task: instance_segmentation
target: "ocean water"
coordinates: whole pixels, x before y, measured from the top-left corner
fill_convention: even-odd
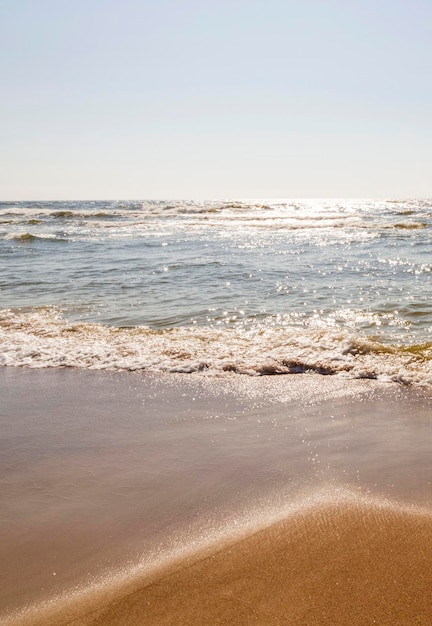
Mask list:
[[[318,373],[349,378],[374,378],[385,381],[426,386],[432,386],[432,200],[286,200],[196,201],[0,202],[0,365],[46,368],[73,367],[97,369],[196,372],[209,376]]]

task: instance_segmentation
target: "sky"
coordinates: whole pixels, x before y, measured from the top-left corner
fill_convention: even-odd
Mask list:
[[[95,0],[0,0],[0,200],[109,199],[170,199],[344,197],[432,197],[432,2],[426,0]]]

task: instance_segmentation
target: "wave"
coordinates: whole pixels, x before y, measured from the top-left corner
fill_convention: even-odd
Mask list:
[[[121,218],[122,216],[121,212],[117,211],[81,211],[62,210],[60,211],[54,211],[47,214],[47,217],[62,220],[72,220],[76,219],[81,220],[101,219],[105,220],[109,220]]]
[[[365,233],[369,232],[370,236],[378,236],[380,231],[384,232],[392,230],[425,230],[431,225],[427,222],[406,222],[372,223],[366,220],[349,216],[310,216],[294,217],[290,215],[284,216],[277,215],[259,216],[253,213],[233,216],[220,214],[216,211],[190,211],[170,216],[155,214],[136,214],[125,217],[120,214],[107,215],[100,213],[87,215],[83,213],[75,214],[73,218],[60,218],[65,221],[61,228],[66,228],[66,223],[74,223],[73,232],[76,237],[82,234],[88,235],[88,229],[90,225],[93,230],[93,236],[107,228],[119,228],[123,233],[131,235],[138,235],[142,230],[163,231],[167,228],[175,227],[179,232],[187,231],[191,228],[197,229],[220,228],[225,230],[231,228],[234,220],[238,228],[262,231],[341,231]],[[27,224],[37,227],[50,228],[54,225],[49,223],[46,219],[34,218],[15,221],[5,220],[0,223],[7,224],[23,225]]]
[[[91,227],[95,229],[107,227],[110,223],[125,226],[132,234],[137,226],[157,225],[161,227],[175,223],[177,228],[203,227],[232,225],[232,219],[244,228],[281,230],[336,229],[365,229],[374,233],[381,229],[416,230],[427,228],[431,219],[430,203],[418,200],[407,201],[403,203],[357,200],[284,200],[268,201],[247,200],[199,201],[91,202],[65,202],[27,203],[7,206],[2,218],[12,218],[14,222],[38,224],[38,220],[43,222],[44,226],[53,227],[56,223],[76,225],[68,228]]]
[[[181,327],[162,330],[153,330],[147,327],[116,328],[99,324],[68,322],[56,308],[42,308],[25,312],[18,310],[3,310],[0,314],[0,365],[40,368],[57,367],[71,367],[95,369],[190,373],[197,372],[207,375],[221,376],[234,375],[272,375],[317,373],[323,375],[335,375],[350,378],[365,378],[432,387],[432,344],[409,346],[384,345],[367,337],[360,337],[344,332],[258,325],[250,329],[203,327]]]
[[[59,211],[55,211],[51,213],[50,214],[51,217],[63,219],[66,218],[72,218],[76,216],[76,215],[77,214],[72,211],[68,210],[63,210]]]
[[[397,223],[393,225],[394,228],[405,229],[420,229],[427,228],[428,224],[425,222],[408,222],[406,223]]]
[[[13,236],[13,239],[24,242],[30,241],[41,238],[37,236],[27,232],[25,233]]]
[[[51,234],[40,234],[36,235],[29,232],[14,234],[9,234],[3,237],[6,240],[13,240],[24,243],[29,243],[35,241],[41,240],[51,242],[68,242],[68,238],[61,237]]]

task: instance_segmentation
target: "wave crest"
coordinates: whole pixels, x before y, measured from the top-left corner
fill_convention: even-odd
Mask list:
[[[345,333],[308,329],[255,327],[251,329],[200,327],[185,327],[162,330],[153,330],[146,327],[119,328],[87,323],[68,323],[55,308],[42,308],[28,312],[5,310],[0,313],[0,365],[40,368],[53,367],[75,367],[79,368],[163,372],[199,373],[219,376],[236,374],[261,375],[316,373],[323,375],[336,375],[354,378],[367,378],[432,387],[432,363],[430,346],[386,346],[370,339],[350,335]]]

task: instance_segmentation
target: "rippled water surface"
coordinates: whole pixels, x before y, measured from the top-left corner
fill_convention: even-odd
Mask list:
[[[430,352],[432,311],[431,252],[432,201],[310,200],[253,201],[169,202],[21,202],[0,204],[0,319],[2,362],[9,365],[99,367],[103,368],[260,373],[317,371],[359,377],[387,377],[393,380],[431,384]]]

